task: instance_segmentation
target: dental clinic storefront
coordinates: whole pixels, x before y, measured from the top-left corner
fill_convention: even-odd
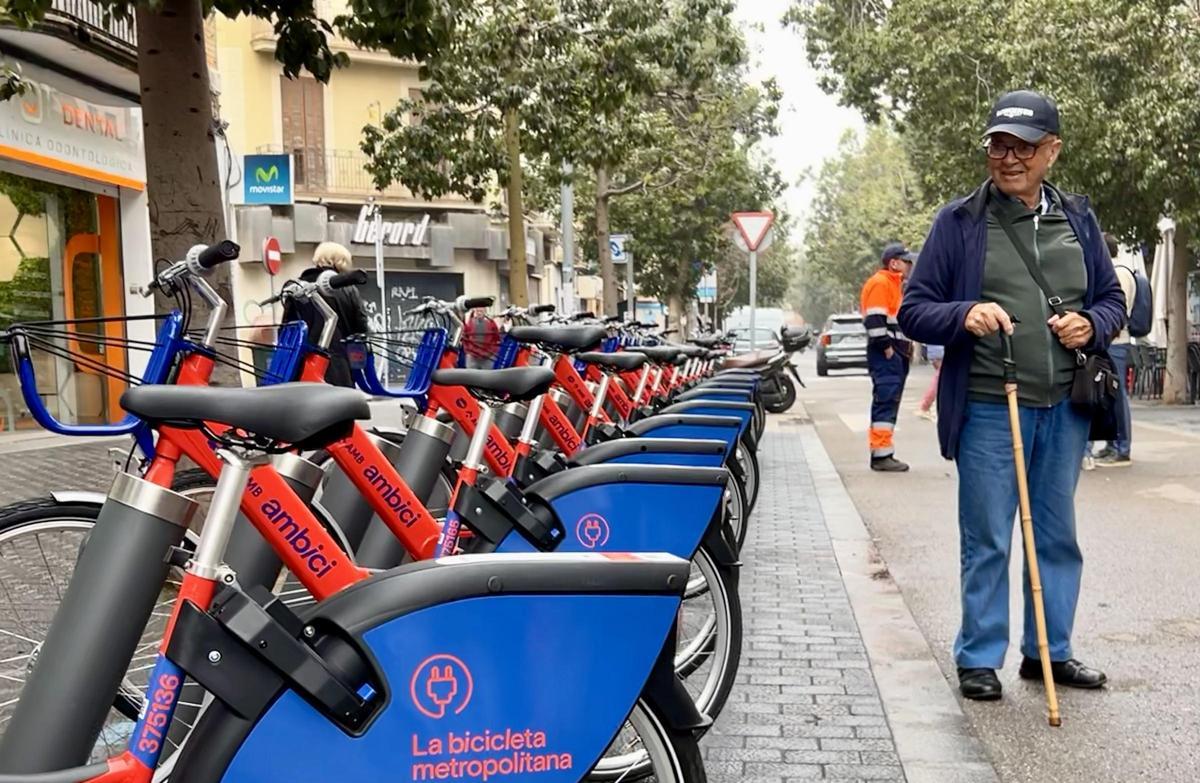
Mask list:
[[[30,89],[0,105],[0,329],[19,322],[147,315],[153,313],[153,301],[129,293],[130,287],[148,284],[152,272],[140,109],[123,98],[28,63],[18,63]],[[40,351],[34,354],[40,394],[54,416],[69,423],[102,423],[122,418],[117,399],[126,384],[88,367],[92,361],[138,374],[146,354],[126,351],[111,340],[125,338],[152,340],[155,325],[150,321],[114,321],[85,326],[100,338],[97,342],[73,341],[65,348],[83,354],[81,361]],[[21,397],[7,352],[0,356],[0,431],[35,427]]]

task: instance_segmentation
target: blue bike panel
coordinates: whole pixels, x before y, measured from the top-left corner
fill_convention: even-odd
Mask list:
[[[740,429],[743,434],[753,421],[754,410],[730,409],[717,406],[709,407],[701,405],[697,405],[694,407],[689,407],[686,411],[686,415],[702,415],[735,417],[741,420],[741,425]],[[662,437],[656,434],[655,437]]]
[[[753,395],[751,391],[717,390],[705,390],[702,395],[689,399],[688,401],[710,400],[714,401],[733,402],[753,402]]]
[[[726,456],[732,453],[735,448],[740,432],[740,428],[734,428],[732,420],[729,426],[692,425],[688,424],[681,425],[670,423],[671,417],[667,416],[662,426],[649,429],[642,433],[640,437],[720,440],[726,443]]]
[[[724,463],[724,454],[705,453],[639,452],[617,457],[602,464],[620,464],[669,465],[707,467],[721,467]]]
[[[681,603],[674,596],[564,595],[510,595],[462,600],[436,606],[391,620],[363,634],[386,679],[386,707],[361,737],[349,737],[291,691],[284,694],[254,727],[221,780],[225,783],[348,781],[371,783],[445,780],[574,783],[583,779],[613,738],[643,688]]]
[[[722,487],[715,485],[676,485],[656,483],[613,483],[587,487],[553,499],[552,505],[567,532],[556,552],[664,552],[689,560],[696,552],[723,495]],[[499,544],[496,551],[502,553],[528,550],[515,548],[526,544],[520,534],[514,531]]]

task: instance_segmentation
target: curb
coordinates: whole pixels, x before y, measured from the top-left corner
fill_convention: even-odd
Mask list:
[[[806,411],[794,411],[804,422],[798,427],[803,447],[843,580],[868,656],[897,752],[908,783],[998,783],[999,779],[982,743],[974,736],[959,703],[879,553]]]

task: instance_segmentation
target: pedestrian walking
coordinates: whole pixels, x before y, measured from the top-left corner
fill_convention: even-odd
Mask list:
[[[1105,674],[1076,660],[1071,640],[1083,563],[1075,532],[1074,495],[1094,415],[1071,400],[1078,351],[1103,352],[1122,327],[1126,316],[1122,293],[1097,220],[1086,197],[1064,192],[1045,180],[1062,148],[1058,108],[1050,98],[1030,90],[1005,93],[992,108],[984,136],[989,179],[970,195],[951,202],[938,213],[910,281],[899,316],[900,325],[913,339],[946,346],[938,396],[940,446],[944,457],[957,462],[962,622],[954,647],[961,692],[969,699],[999,699],[1002,689],[996,670],[1002,668],[1009,643],[1008,568],[1018,498],[1001,346],[995,332],[1011,334],[1017,376],[1019,425],[1028,471],[1028,486],[1045,602],[1045,615],[1054,682],[1067,686],[1096,689],[1106,682]],[[1026,583],[1020,677],[1041,680],[1030,588]]]
[[[333,309],[337,316],[337,325],[329,352],[329,363],[324,380],[331,384],[351,388],[354,384],[344,342],[345,336],[368,333],[369,329],[367,318],[356,287],[350,286],[332,291],[330,295],[318,293]],[[335,242],[322,242],[315,248],[311,266],[300,274],[301,281],[314,282],[326,269],[340,273],[352,270],[352,258],[347,248]],[[324,324],[324,318],[311,302],[289,299],[283,317],[283,321],[302,320],[308,324],[310,336],[318,334]]]
[[[884,248],[881,258],[881,268],[867,280],[861,291],[861,309],[868,338],[868,366],[873,388],[869,436],[870,466],[872,470],[884,472],[905,472],[910,467],[894,457],[893,435],[911,357],[911,344],[901,331],[896,318],[901,304],[904,282],[910,274],[915,257],[901,242],[891,242]]]
[[[1101,468],[1131,466],[1132,427],[1131,410],[1127,384],[1127,374],[1131,342],[1129,330],[1126,325],[1113,341],[1109,351],[1116,375],[1120,382],[1117,399],[1117,437],[1107,443],[1105,448],[1094,455],[1094,464]],[[1125,300],[1127,317],[1133,311],[1136,294],[1136,279],[1133,269],[1126,265],[1118,263],[1119,246],[1115,238],[1106,232],[1105,239]]]
[[[920,403],[917,413],[919,417],[936,422],[938,416],[933,408],[936,397],[944,354],[944,347],[939,345],[926,345],[926,355],[934,369],[934,373],[930,383]]]

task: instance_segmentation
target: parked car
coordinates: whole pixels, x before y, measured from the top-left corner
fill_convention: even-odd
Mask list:
[[[780,347],[778,333],[768,328],[755,327],[755,350],[777,351]],[[750,331],[748,327],[729,330],[728,335],[733,342],[733,350],[735,355],[750,352]]]
[[[817,375],[825,377],[830,369],[863,368],[868,367],[867,354],[867,335],[861,315],[856,313],[834,314],[827,319],[821,330],[817,351]]]

